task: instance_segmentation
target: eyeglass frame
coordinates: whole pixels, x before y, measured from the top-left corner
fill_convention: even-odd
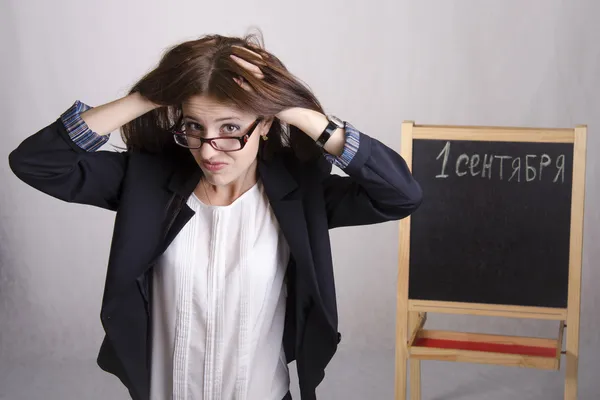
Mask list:
[[[171,129],[173,133],[173,138],[176,144],[184,148],[193,150],[197,150],[201,148],[204,143],[208,143],[212,148],[218,151],[225,152],[235,152],[239,151],[243,149],[247,143],[250,137],[254,132],[258,126],[263,120],[263,117],[258,117],[252,124],[244,135],[240,137],[234,136],[230,137],[226,137],[204,138],[200,136],[187,134],[179,130],[175,127],[181,126],[183,122],[183,115],[179,120],[177,124]],[[225,150],[216,148],[212,141],[220,139],[235,139],[239,141],[241,148],[234,150]],[[183,135],[200,140],[200,145],[197,147],[191,147],[185,146],[177,142],[177,135]]]

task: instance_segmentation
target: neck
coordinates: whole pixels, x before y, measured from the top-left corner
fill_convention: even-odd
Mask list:
[[[224,206],[232,204],[234,201],[251,188],[257,181],[257,162],[255,161],[238,179],[226,185],[213,185],[204,178],[203,177],[195,191],[196,194],[204,203],[217,206]]]

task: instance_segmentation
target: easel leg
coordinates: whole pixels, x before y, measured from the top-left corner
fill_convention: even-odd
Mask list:
[[[410,359],[409,364],[410,362],[410,400],[421,400],[421,361],[417,359]]]
[[[402,343],[397,343],[396,356],[395,396],[395,400],[406,400],[407,378],[407,362],[406,345],[402,346]]]
[[[421,400],[421,381],[420,360],[414,359],[409,358],[410,380],[410,400]],[[421,314],[417,312],[408,312],[408,335],[409,341],[414,335],[416,330],[419,329],[419,323]]]
[[[571,354],[567,350],[566,357],[566,368],[565,391],[565,400],[577,400],[578,384],[578,356]]]
[[[587,127],[583,125],[575,127],[572,175],[573,173],[571,209],[570,244],[568,287],[566,334],[566,366],[565,389],[565,400],[576,400],[578,392],[578,378],[580,313],[581,299],[583,230],[584,220],[585,184]]]
[[[567,321],[566,352],[565,356],[566,360],[565,393],[564,400],[577,400],[578,388],[578,370],[579,348],[579,331],[578,320],[574,321]]]
[[[407,346],[409,334],[409,314],[405,307],[399,306],[399,310],[397,318],[396,335],[396,351],[395,374],[395,400],[406,400],[407,382],[407,372],[408,351]]]

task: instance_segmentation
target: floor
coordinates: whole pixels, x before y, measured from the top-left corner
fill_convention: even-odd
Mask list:
[[[523,369],[438,362],[424,362],[422,368],[422,400],[504,400],[508,399],[529,400],[558,400],[563,398],[563,373]],[[59,400],[78,399],[101,400],[128,400],[128,395],[117,379],[99,369],[93,359],[52,361],[46,360],[25,360],[8,365],[0,365],[0,400]],[[318,391],[318,399],[345,400],[366,399],[371,400],[388,399],[393,400],[393,354],[354,353],[350,355],[340,352],[332,362],[325,378]],[[294,399],[299,399],[295,379],[291,388]],[[583,400],[592,400],[597,397],[579,396]],[[296,373],[292,365],[292,377]]]

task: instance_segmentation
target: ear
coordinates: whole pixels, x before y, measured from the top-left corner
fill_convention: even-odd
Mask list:
[[[274,120],[274,117],[267,117],[269,118],[264,118],[262,122],[261,123],[261,136],[265,136],[269,132],[271,127]]]

